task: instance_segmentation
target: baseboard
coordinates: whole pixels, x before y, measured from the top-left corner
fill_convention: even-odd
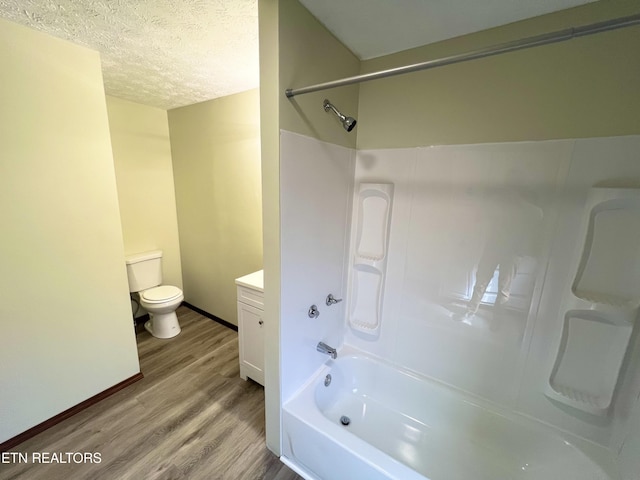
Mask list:
[[[111,387],[72,407],[51,418],[0,444],[0,452],[4,452],[31,438],[87,408],[110,396],[143,378],[142,372],[138,373]]]
[[[183,301],[182,304],[188,308],[220,324],[237,332],[238,328],[237,326],[205,311],[199,308],[188,303]]]

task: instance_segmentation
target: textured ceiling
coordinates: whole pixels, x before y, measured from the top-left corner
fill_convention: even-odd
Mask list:
[[[10,20],[99,51],[101,55],[106,94],[165,109],[170,109],[256,88],[259,84],[257,0],[0,0],[0,16]]]
[[[362,60],[381,56],[490,28],[592,2],[596,0],[299,0],[303,5]]]
[[[236,93],[257,87],[259,83],[257,0],[0,0],[0,16],[36,29],[99,51],[101,55],[105,87],[107,94],[144,104],[169,109]],[[595,0],[299,0],[331,31],[361,59],[371,58],[590,2]]]

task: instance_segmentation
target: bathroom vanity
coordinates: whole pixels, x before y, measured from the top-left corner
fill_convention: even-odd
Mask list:
[[[263,271],[261,270],[236,279],[237,291],[238,324],[240,377],[245,380],[249,377],[264,386],[264,335],[263,328],[264,324],[263,317],[264,304]]]

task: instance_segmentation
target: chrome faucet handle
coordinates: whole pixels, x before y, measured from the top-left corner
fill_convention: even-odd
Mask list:
[[[326,298],[326,305],[329,306],[338,303],[342,301],[342,299],[337,299],[330,293]]]
[[[308,312],[308,316],[311,318],[316,318],[318,317],[320,313],[316,305],[315,304],[310,306]]]

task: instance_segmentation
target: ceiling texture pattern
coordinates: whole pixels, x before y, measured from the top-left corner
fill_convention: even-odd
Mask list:
[[[258,13],[257,0],[0,0],[0,17],[87,47],[100,52],[106,94],[167,110],[257,88],[259,83],[258,30]],[[303,5],[361,59],[368,59],[590,2],[595,0],[300,0]]]
[[[100,51],[106,94],[165,109],[170,109],[256,88],[259,84],[257,0],[0,0],[0,16],[55,36]]]

